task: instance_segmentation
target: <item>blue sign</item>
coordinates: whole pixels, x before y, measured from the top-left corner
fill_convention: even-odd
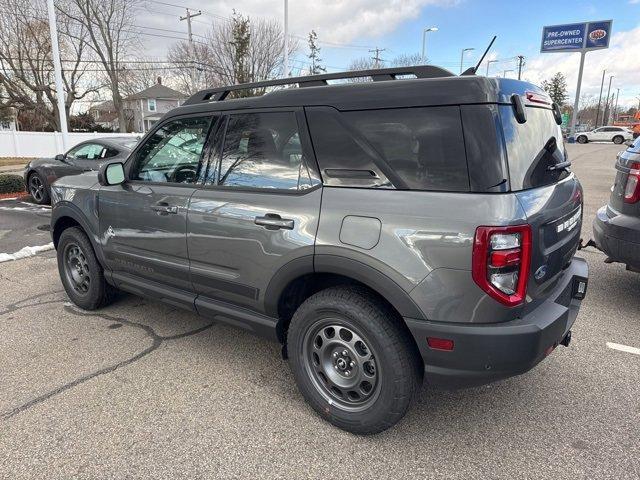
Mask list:
[[[597,22],[589,22],[587,30],[586,45],[586,49],[608,48],[611,31],[611,21],[601,21]]]
[[[543,31],[541,47],[541,52],[585,51],[595,49],[608,48],[611,31],[612,20],[561,25],[549,26],[543,27]]]
[[[541,48],[541,52],[560,51],[571,51],[580,50],[584,47],[584,43],[586,27],[586,23],[554,26],[548,26],[543,28],[543,36]]]

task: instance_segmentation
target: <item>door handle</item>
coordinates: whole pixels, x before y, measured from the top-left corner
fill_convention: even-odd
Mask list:
[[[264,226],[266,229],[271,230],[285,229],[292,230],[294,227],[294,220],[290,219],[282,219],[280,215],[268,213],[264,216],[255,217],[254,223],[257,225]]]
[[[152,211],[153,210],[159,215],[177,214],[178,212],[178,206],[170,205],[163,203],[162,203],[155,205],[151,206]]]

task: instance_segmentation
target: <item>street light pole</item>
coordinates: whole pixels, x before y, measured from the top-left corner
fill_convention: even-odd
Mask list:
[[[464,56],[465,52],[475,50],[475,48],[465,48],[461,51],[460,70],[460,74],[462,73],[463,69],[463,64]]]
[[[617,112],[619,96],[620,88],[617,88],[617,92],[615,104],[614,111],[614,124],[617,120]]]
[[[493,63],[498,63],[498,60],[488,60],[487,63],[486,70],[486,74],[487,78],[489,76],[489,72],[490,64]]]
[[[424,64],[426,63],[426,34],[429,32],[434,32],[438,31],[438,27],[431,27],[423,29],[422,48],[421,63]]]
[[[54,69],[57,102],[60,126],[61,127],[63,150],[66,152],[69,146],[67,120],[66,115],[61,63],[60,59],[55,9],[54,0],[47,0],[48,14],[52,53]]]
[[[503,73],[503,78],[506,78],[506,74],[509,72],[513,72],[515,70],[510,69],[508,70],[504,70]]]
[[[605,77],[606,69],[603,71],[601,83],[601,87],[599,97],[597,111],[596,115],[595,128],[599,127],[598,126],[600,112],[601,102],[601,97],[602,97],[604,81]]]
[[[610,75],[609,83],[607,93],[606,101],[603,114],[603,126],[607,124],[608,122],[610,110],[609,106],[610,92],[612,81],[614,77],[614,75]]]

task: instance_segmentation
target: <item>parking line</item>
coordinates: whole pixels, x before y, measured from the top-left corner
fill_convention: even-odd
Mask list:
[[[616,350],[634,354],[639,355],[640,355],[640,348],[637,348],[620,344],[610,342],[606,342],[606,346],[609,348]]]

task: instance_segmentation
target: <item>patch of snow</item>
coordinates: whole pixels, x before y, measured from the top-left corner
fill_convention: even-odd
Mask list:
[[[30,257],[35,255],[41,252],[48,251],[55,248],[52,242],[45,245],[37,246],[27,246],[14,253],[10,254],[6,253],[0,253],[0,263]]]

